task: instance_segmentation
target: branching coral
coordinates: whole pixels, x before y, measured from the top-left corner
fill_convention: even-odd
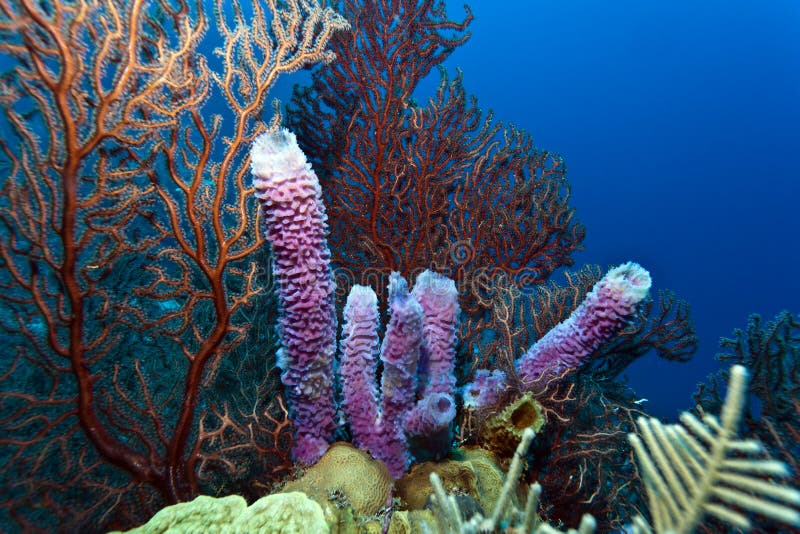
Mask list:
[[[724,362],[732,362],[746,366],[751,371],[750,389],[761,401],[761,409],[763,414],[777,421],[796,419],[796,411],[793,405],[800,396],[800,317],[795,317],[789,311],[784,311],[765,324],[762,318],[756,314],[750,316],[746,330],[736,329],[732,338],[721,338],[720,345],[724,352],[717,354],[717,359]]]
[[[800,382],[800,320],[787,311],[783,311],[772,320],[765,323],[759,315],[752,315],[745,329],[736,329],[732,337],[721,339],[720,344],[724,351],[716,355],[719,360],[745,365],[752,372],[749,384],[750,401],[743,415],[743,424],[749,434],[756,435],[772,456],[792,466],[792,481],[795,486],[800,486]],[[697,402],[706,411],[712,412],[718,410],[723,400],[723,385],[728,375],[724,372],[710,378],[706,383],[700,385],[695,395]]]
[[[330,217],[332,251],[342,298],[354,283],[383,288],[391,270],[410,278],[429,268],[455,280],[463,297],[461,306],[468,314],[477,312],[470,295],[478,279],[502,272],[512,276],[517,285],[541,283],[558,267],[571,264],[571,253],[582,245],[584,231],[569,204],[569,190],[561,157],[535,148],[529,135],[512,127],[503,127],[479,109],[474,98],[467,98],[460,73],[453,81],[443,75],[435,95],[424,105],[418,105],[413,98],[420,81],[467,39],[471,13],[461,22],[448,21],[444,2],[436,0],[346,0],[340,3],[342,12],[351,22],[354,32],[335,36],[331,45],[339,60],[330,68],[313,72],[313,87],[296,91],[286,120],[320,176]]]
[[[786,465],[778,461],[756,458],[764,450],[757,440],[738,440],[738,429],[746,401],[748,373],[745,367],[738,365],[731,367],[728,391],[719,416],[703,415],[702,420],[687,411],[681,415],[682,425],[663,425],[656,418],[638,418],[639,432],[629,436],[642,470],[650,505],[650,511],[656,532],[688,533],[693,531],[707,514],[739,529],[750,529],[752,524],[747,514],[757,513],[773,521],[800,528],[800,492],[769,478],[786,478],[789,473]]]
[[[230,404],[211,407],[204,393],[225,358],[248,339],[250,306],[266,295],[253,256],[265,243],[254,229],[258,218],[246,181],[248,144],[266,127],[257,120],[277,76],[333,57],[326,46],[332,33],[347,26],[337,14],[313,1],[202,2],[125,0],[0,1],[0,54],[12,67],[0,80],[0,165],[5,171],[0,179],[0,257],[2,261],[0,323],[15,350],[2,376],[2,435],[3,523],[11,513],[26,528],[33,528],[26,517],[35,513],[43,529],[56,524],[78,531],[84,523],[105,526],[118,514],[146,514],[148,506],[190,498],[199,492],[198,466],[225,468],[220,448],[210,453],[210,443],[241,450],[252,435],[234,431],[252,423]],[[219,46],[217,62],[202,52],[205,34]],[[267,353],[271,346],[267,337],[257,350]]]

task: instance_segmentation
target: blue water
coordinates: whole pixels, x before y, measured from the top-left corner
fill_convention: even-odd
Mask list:
[[[566,159],[577,215],[587,228],[585,250],[577,255],[577,263],[617,264],[632,259],[649,268],[656,289],[669,288],[691,303],[701,347],[690,365],[664,362],[651,355],[634,364],[626,374],[653,414],[672,418],[677,410],[691,407],[695,384],[718,366],[714,359],[719,338],[746,324],[749,314],[757,312],[770,319],[782,309],[800,313],[800,217],[797,204],[800,197],[800,4],[794,0],[746,1],[672,0],[668,2],[563,0],[473,1],[472,39],[449,58],[447,68],[463,68],[465,88],[478,97],[481,108],[494,110],[497,118],[531,131],[538,146],[558,152]],[[454,18],[464,11],[454,2],[448,9]]]

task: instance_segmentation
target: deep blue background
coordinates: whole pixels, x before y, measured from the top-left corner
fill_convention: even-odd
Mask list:
[[[720,336],[728,336],[755,311],[771,319],[781,309],[800,312],[800,213],[800,3],[795,0],[748,1],[536,0],[481,1],[470,3],[475,16],[470,41],[450,57],[448,68],[462,67],[466,89],[478,96],[481,107],[533,133],[536,144],[564,155],[579,219],[588,227],[584,251],[577,256],[577,263],[617,264],[630,259],[642,263],[653,275],[654,289],[669,288],[691,303],[701,347],[692,364],[669,364],[649,355],[630,369],[628,376],[639,395],[649,398],[652,413],[673,418],[676,410],[691,407],[694,385],[718,365],[714,360]],[[461,4],[450,3],[452,17],[461,16]]]
[[[630,368],[627,377],[654,415],[672,419],[679,410],[690,408],[695,385],[719,367],[715,359],[719,338],[746,326],[750,313],[759,313],[769,320],[782,309],[800,313],[800,213],[800,3],[796,0],[652,0],[481,0],[470,2],[475,19],[470,28],[473,37],[445,62],[451,77],[460,66],[467,91],[478,96],[481,108],[494,110],[497,119],[531,131],[537,146],[558,152],[565,158],[578,217],[587,227],[585,250],[577,255],[577,264],[596,263],[607,266],[635,259],[653,274],[654,290],[669,288],[691,303],[701,347],[692,363],[680,365],[647,356]],[[308,78],[300,73],[282,78],[272,94],[286,101],[292,85]],[[431,94],[439,79],[435,69],[420,91],[421,100]],[[450,1],[447,6],[452,19],[463,19],[463,3]]]

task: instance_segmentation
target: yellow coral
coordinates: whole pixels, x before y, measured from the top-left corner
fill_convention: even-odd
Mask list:
[[[457,494],[470,496],[482,511],[493,510],[502,492],[504,481],[503,471],[498,467],[497,459],[491,452],[476,448],[457,449],[453,456],[460,458],[437,462],[427,462],[413,466],[409,473],[396,481],[395,495],[401,499],[410,510],[420,510],[425,507],[433,490],[430,480],[431,473],[436,473],[446,491]],[[516,491],[510,493],[511,505],[518,505]]]
[[[400,498],[410,510],[419,510],[423,509],[429,496],[434,492],[430,484],[429,479],[431,473],[436,472],[443,481],[444,486],[448,491],[471,495],[475,497],[477,493],[477,477],[474,469],[469,463],[450,460],[439,462],[426,462],[414,465],[408,473],[396,481],[395,490],[396,496]]]
[[[388,530],[388,534],[428,534],[436,531],[437,527],[436,519],[431,510],[426,509],[424,510],[413,510],[395,511],[392,516],[391,522]]]
[[[324,519],[322,510],[318,503],[310,499],[304,494],[296,492],[264,496],[249,507],[244,499],[237,495],[220,498],[200,496],[191,501],[169,506],[159,511],[144,525],[128,531],[129,534],[171,534],[213,532],[219,534],[251,533],[262,534],[327,534],[329,529]]]
[[[299,492],[273,494],[260,499],[245,510],[235,523],[236,532],[254,534],[326,534],[330,531],[324,517],[322,509],[318,503]]]

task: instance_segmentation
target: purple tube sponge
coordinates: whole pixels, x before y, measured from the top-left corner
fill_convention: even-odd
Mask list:
[[[334,303],[335,286],[330,265],[330,254],[326,239],[328,231],[327,220],[318,179],[297,144],[294,134],[284,129],[273,133],[266,133],[255,139],[251,153],[253,183],[266,221],[266,237],[272,247],[272,267],[277,285],[281,312],[278,328],[281,343],[277,363],[282,372],[281,379],[286,388],[291,417],[296,430],[293,456],[301,462],[312,463],[319,459],[326,450],[335,430],[335,409],[333,393],[333,365],[336,342],[335,338],[336,322]]]
[[[405,431],[409,436],[422,437],[432,436],[449,429],[449,425],[456,415],[455,403],[452,394],[438,393],[432,393],[420,399],[405,419]]]
[[[381,348],[381,359],[383,363],[383,371],[381,379],[382,403],[382,418],[385,424],[401,429],[406,412],[416,399],[417,379],[417,369],[422,338],[423,311],[420,305],[409,293],[406,281],[396,271],[390,275],[389,292],[389,307],[390,317]]]
[[[379,342],[378,335],[379,314],[377,296],[371,288],[354,284],[350,291],[344,309],[344,321],[340,353],[340,373],[342,377],[343,408],[348,419],[356,446],[363,450],[373,451],[382,438],[379,427],[378,394],[376,387],[377,358]]]
[[[345,400],[344,409],[356,444],[384,462],[395,479],[405,473],[411,461],[409,438],[436,449],[435,455],[448,449],[450,444],[450,424],[455,416],[454,391],[455,387],[454,366],[457,321],[459,310],[454,281],[426,270],[418,277],[413,291],[409,293],[406,281],[397,273],[391,273],[389,287],[389,321],[380,351],[382,366],[380,394],[376,391],[377,299],[373,291],[356,285],[349,295],[345,311],[345,325],[343,331],[341,376]]]
[[[479,369],[475,373],[473,382],[465,385],[462,391],[462,395],[464,406],[468,408],[482,408],[496,404],[501,398],[508,387],[505,373],[501,370],[497,369],[492,371],[485,369]]]
[[[418,275],[411,293],[421,306],[424,312],[423,327],[423,346],[420,365],[421,379],[424,387],[422,397],[435,393],[442,393],[453,397],[455,389],[455,379],[454,372],[459,308],[457,291],[454,281],[443,275],[427,270]]]
[[[417,368],[422,340],[423,311],[419,303],[409,294],[406,281],[396,272],[390,276],[389,291],[389,303],[390,317],[381,348],[381,358],[383,365],[381,380],[382,404],[381,422],[382,442],[372,451],[374,456],[384,461],[395,479],[402,475],[408,467],[411,460],[403,426],[405,415],[415,401],[417,384]]]
[[[628,262],[611,270],[597,283],[578,308],[564,321],[553,328],[532,346],[516,363],[516,369],[525,389],[531,390],[569,369],[578,367],[603,343],[607,341],[622,328],[635,311],[638,304],[648,295],[651,284],[650,274],[637,263]]]
[[[421,397],[405,418],[404,424],[406,435],[414,439],[414,443],[420,451],[424,449],[435,458],[442,456],[450,446],[450,424],[455,416],[455,378],[454,371],[459,309],[457,292],[454,281],[442,275],[426,270],[418,276],[411,294],[420,304],[423,310],[423,343],[420,353],[420,373]]]

